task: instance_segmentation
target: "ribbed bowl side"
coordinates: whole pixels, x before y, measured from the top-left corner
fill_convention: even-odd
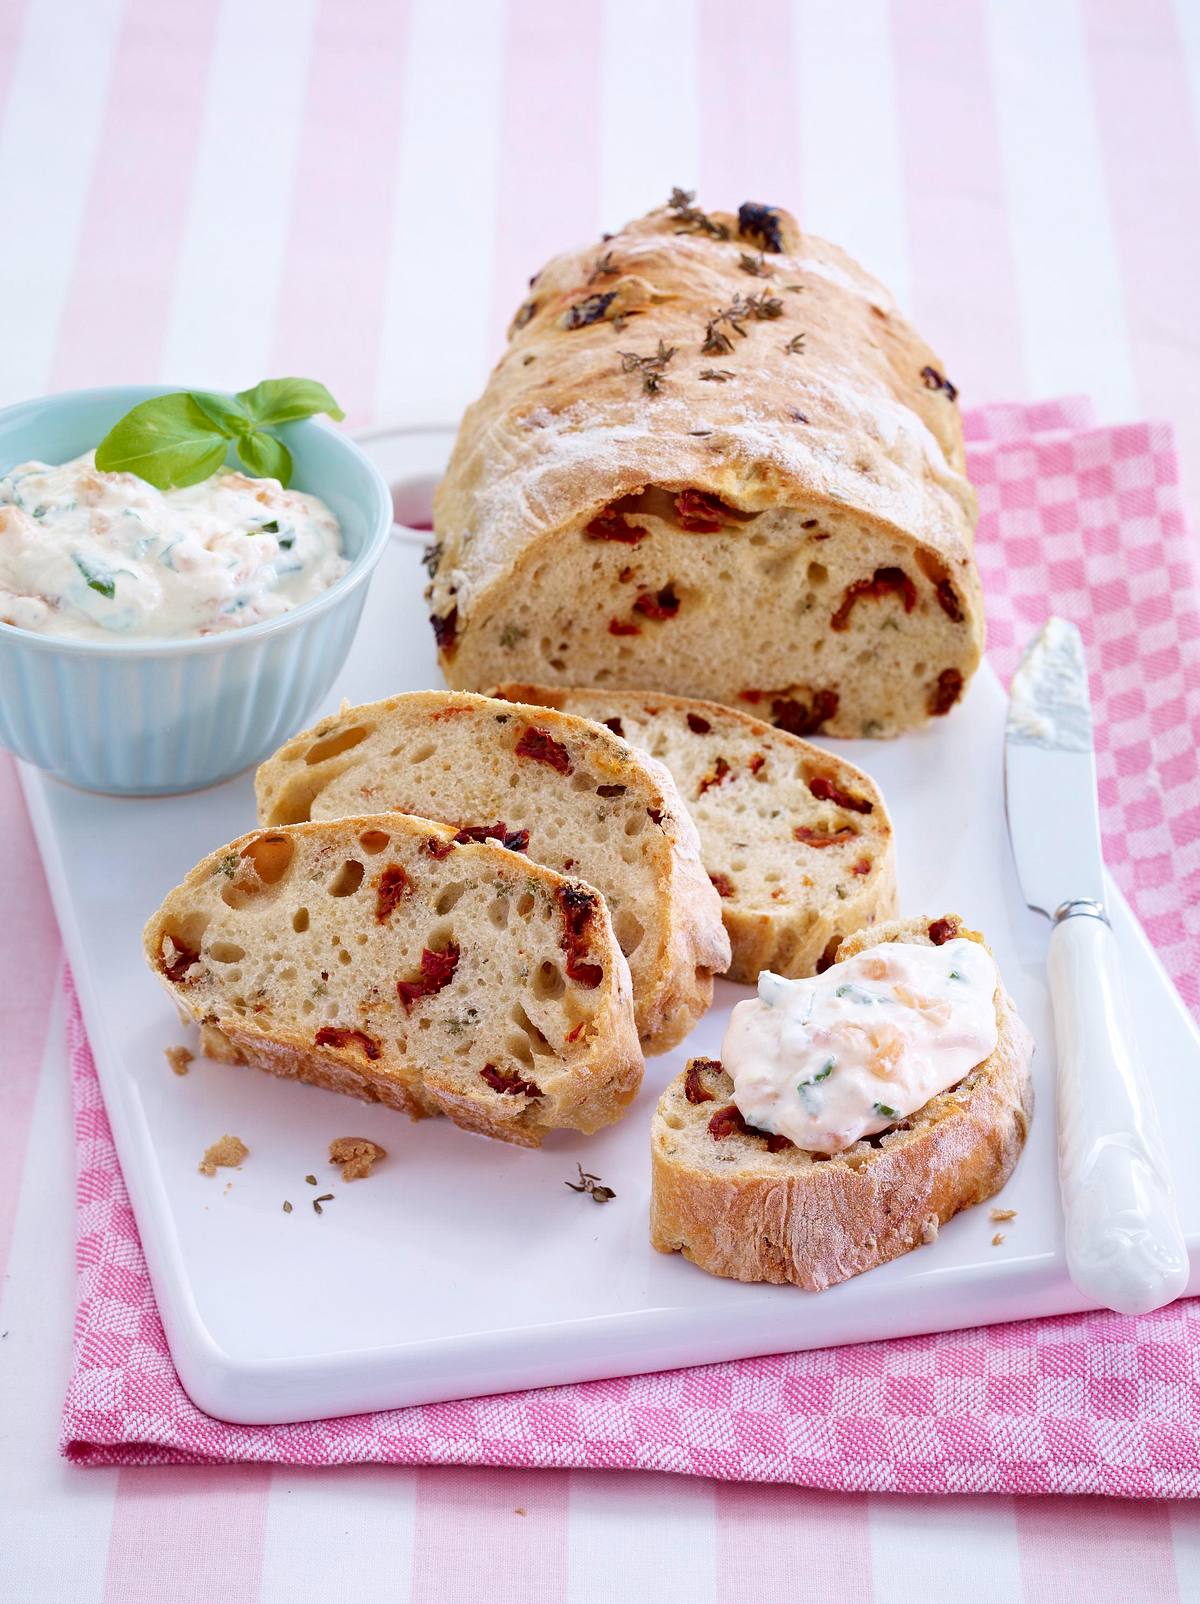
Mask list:
[[[232,632],[219,650],[179,655],[88,655],[53,648],[28,650],[19,638],[0,635],[0,742],[23,758],[85,789],[131,795],[171,794],[215,783],[256,764],[305,723],[343,666],[366,598],[365,582],[351,589],[338,604],[274,633],[244,640]]]

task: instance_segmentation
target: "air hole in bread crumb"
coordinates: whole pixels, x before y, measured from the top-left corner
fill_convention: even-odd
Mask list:
[[[647,817],[640,809],[630,814],[625,820],[624,831],[627,836],[632,837],[636,836],[645,828]]]
[[[592,790],[596,784],[595,777],[582,769],[578,769],[572,777],[571,786],[574,791],[581,792]]]
[[[309,928],[309,914],[306,907],[301,907],[293,913],[292,924],[293,930],[297,933],[305,933]]]
[[[359,837],[359,841],[364,851],[370,855],[376,855],[388,846],[391,838],[386,832],[379,830],[366,830]]]
[[[351,954],[343,948],[338,955],[338,961],[343,965],[349,965],[352,961]]]
[[[208,948],[208,956],[217,963],[226,964],[237,963],[246,956],[245,949],[235,943],[224,941],[216,941]]]
[[[434,744],[424,744],[410,754],[409,761],[415,765],[426,761],[437,751]],[[403,749],[399,748],[390,755],[400,755]]]
[[[663,1115],[663,1122],[670,1128],[676,1130],[682,1129],[685,1123],[676,1113],[670,1112]]]
[[[507,928],[510,909],[510,900],[505,896],[498,896],[488,905],[488,917],[498,930]]]
[[[534,976],[533,985],[534,996],[541,1000],[552,1000],[561,997],[565,990],[565,982],[557,965],[545,959],[538,968]]]
[[[444,916],[451,912],[465,893],[467,888],[464,882],[454,882],[444,888],[436,900],[435,909],[438,914]]]
[[[505,1045],[508,1052],[518,1059],[527,1068],[532,1068],[534,1063],[533,1052],[528,1038],[514,1033],[509,1035],[506,1039]]]
[[[828,581],[828,570],[823,564],[816,562],[810,562],[807,569],[807,578],[809,585],[820,586]]]
[[[645,936],[644,926],[627,908],[616,913],[613,920],[614,930],[623,953],[628,957],[635,952]]]
[[[926,672],[927,665],[923,661],[914,665],[913,670],[914,677],[918,679],[922,679]]]
[[[338,731],[312,745],[305,753],[305,763],[310,766],[341,754],[361,743],[371,732],[370,726],[352,726],[347,729]]]
[[[512,1008],[511,1017],[524,1033],[533,1052],[541,1056],[554,1056],[554,1050],[545,1035],[529,1017],[521,1004],[517,1001]]]
[[[290,837],[277,832],[258,836],[249,841],[240,853],[241,858],[252,866],[258,878],[264,885],[273,886],[281,882],[291,866],[295,849],[294,840]]]
[[[311,1015],[314,1010],[315,1005],[311,999],[306,998],[301,1001],[301,1012],[306,1016]]]
[[[330,895],[339,898],[354,894],[360,888],[365,872],[364,865],[357,860],[347,860],[341,866],[330,883],[328,889]]]
[[[521,895],[516,904],[516,913],[523,918],[528,918],[535,906],[535,898],[533,894],[527,891]]]

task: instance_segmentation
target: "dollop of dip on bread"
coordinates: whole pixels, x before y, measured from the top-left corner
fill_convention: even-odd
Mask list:
[[[937,947],[897,941],[873,946],[809,979],[787,979],[765,970],[759,977],[757,997],[740,1002],[733,1011],[720,1058],[734,1085],[734,1101],[746,1121],[756,1129],[784,1136],[804,1151],[836,1153],[916,1112],[935,1095],[952,1087],[995,1050],[998,1032],[995,996],[998,981],[995,963],[983,945],[960,937]]]

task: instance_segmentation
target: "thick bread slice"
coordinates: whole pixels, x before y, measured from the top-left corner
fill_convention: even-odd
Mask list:
[[[880,790],[864,771],[808,742],[739,711],[708,702],[647,692],[504,684],[494,693],[514,701],[542,704],[596,720],[667,766],[699,830],[703,863],[719,895],[733,954],[726,978],[751,985],[764,967],[786,976],[810,976],[848,934],[896,913],[895,853],[891,823]]]
[[[680,1041],[712,1002],[713,974],[727,968],[730,954],[717,893],[704,873],[696,830],[668,772],[605,730],[572,715],[460,693],[431,691],[407,694],[346,710],[288,741],[258,772],[256,784],[260,822],[279,824],[393,809],[438,819],[478,836],[484,830],[555,870],[583,878],[604,893],[616,934],[630,965],[639,1033],[646,1053],[662,1053]]]
[[[800,735],[890,736],[954,708],[981,657],[984,606],[973,554],[975,500],[967,480],[955,385],[886,290],[838,248],[801,231],[786,210],[753,205],[707,217],[676,205],[653,211],[603,241],[558,255],[536,277],[483,394],[467,411],[435,502],[429,614],[448,684],[475,689],[504,680],[642,687],[747,707]]]
[[[599,893],[495,845],[455,842],[452,829],[395,813],[251,832],[206,857],[169,896],[145,928],[145,954],[186,1018],[200,1022],[207,1052],[422,1116],[444,1114],[466,1129],[531,1147],[558,1126],[590,1132],[619,1118],[641,1083],[643,1064],[634,1023],[628,971]]]
[[[652,1121],[651,1242],[660,1252],[678,1251],[711,1274],[751,1282],[791,1283],[814,1292],[834,1285],[935,1239],[938,1228],[956,1213],[993,1195],[1006,1182],[1022,1149],[1032,1109],[1031,1038],[1001,983],[995,995],[999,1035],[994,1053],[957,1084],[890,1129],[831,1157],[808,1153],[758,1134],[733,1132],[717,1141],[708,1128],[713,1114],[732,1102],[732,1083],[716,1060],[695,1059],[665,1090]],[[940,944],[958,934],[982,942],[982,937],[963,928],[956,914],[941,919],[896,921],[858,932],[841,945],[839,959],[886,940]]]

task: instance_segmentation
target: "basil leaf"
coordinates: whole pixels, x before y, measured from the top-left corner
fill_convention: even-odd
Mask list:
[[[301,378],[283,378],[263,380],[252,389],[238,393],[237,399],[259,426],[274,425],[306,418],[324,412],[339,422],[346,416],[328,389],[317,381]]]
[[[873,1111],[877,1116],[890,1119],[898,1117],[895,1109],[887,1105],[877,1101],[873,1106]]]
[[[216,393],[204,392],[188,392],[196,405],[217,428],[231,440],[252,431],[254,424],[253,420],[239,401]]]
[[[290,452],[284,443],[271,434],[256,430],[240,439],[237,444],[239,458],[249,473],[257,477],[273,477],[284,487],[289,484],[292,472],[292,460]]]
[[[180,392],[145,400],[125,415],[102,440],[96,451],[96,467],[102,471],[131,472],[160,489],[184,487],[208,478],[223,462],[228,441],[189,393]]]
[[[107,599],[115,599],[115,576],[109,571],[92,563],[77,553],[72,553],[72,559],[87,583],[88,587],[99,593]]]

